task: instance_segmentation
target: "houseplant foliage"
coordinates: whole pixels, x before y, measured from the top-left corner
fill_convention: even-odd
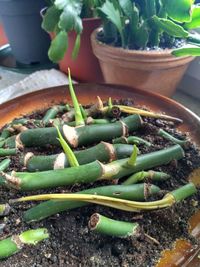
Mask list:
[[[109,40],[114,45],[129,49],[145,49],[149,48],[151,49],[159,47],[162,48],[173,48],[181,45],[176,43],[177,40],[182,40],[183,47],[173,50],[171,54],[178,56],[190,55],[195,56],[200,55],[200,38],[189,31],[200,26],[200,6],[194,4],[194,0],[182,0],[178,1],[172,0],[146,0],[136,1],[125,0],[113,1],[107,0],[99,9],[99,14],[104,22],[103,37],[105,41]],[[191,47],[184,46],[189,43]]]
[[[99,15],[103,22],[103,29],[96,30],[91,37],[93,50],[100,63],[105,82],[111,83],[122,84],[148,91],[153,91],[168,96],[172,95],[181,79],[189,63],[193,60],[193,56],[199,54],[198,37],[190,32],[194,28],[198,27],[199,23],[198,19],[199,7],[190,0],[171,1],[165,0],[136,0],[132,1],[128,0],[113,0],[115,1],[106,0],[104,4],[98,9]]]
[[[68,47],[68,33],[75,30],[76,35],[76,39],[72,55],[73,58],[76,58],[80,47],[80,37],[83,30],[82,18],[95,17],[96,15],[96,8],[101,6],[105,0],[85,0],[81,1],[75,0],[55,0],[52,4],[47,10],[44,16],[42,26],[43,29],[48,32],[53,32],[55,35],[55,37],[52,41],[49,51],[49,57],[53,62],[57,62],[63,59]]]

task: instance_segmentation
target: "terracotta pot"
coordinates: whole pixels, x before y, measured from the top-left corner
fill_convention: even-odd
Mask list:
[[[7,37],[6,36],[2,25],[0,23],[0,46],[5,45],[7,43],[8,43]]]
[[[144,105],[153,111],[158,112],[164,112],[170,115],[183,119],[184,123],[179,126],[178,130],[189,133],[189,136],[193,142],[200,146],[200,118],[183,106],[172,100],[159,95],[125,86],[104,84],[78,84],[74,85],[79,101],[84,105],[94,103],[96,100],[96,96],[99,95],[103,100],[107,100],[109,96],[113,99],[132,98],[137,105]],[[71,104],[71,100],[67,86],[58,86],[60,87],[49,88],[22,96],[0,105],[0,127],[17,117],[30,113],[34,111],[52,106],[52,103],[56,104],[65,101]],[[200,260],[198,257],[200,249],[200,246],[193,248],[191,243],[185,240],[178,240],[172,250],[164,253],[162,260],[158,263],[157,267],[173,267],[177,266],[191,267],[200,266]],[[200,217],[200,212],[196,213],[189,222],[190,226],[190,233],[196,238],[200,238],[200,229],[199,225]],[[19,259],[19,265],[20,263],[20,257]]]
[[[74,77],[73,78],[83,82],[102,82],[103,78],[101,70],[99,63],[97,59],[93,54],[90,40],[90,36],[94,29],[98,28],[100,26],[101,22],[99,18],[85,18],[87,19],[83,19],[83,31],[81,37],[81,45],[79,53],[77,58],[74,61],[71,57],[75,41],[76,35],[74,32],[69,33],[68,38],[68,42],[69,44],[67,52],[65,55],[64,59],[60,61],[59,66],[61,71],[67,73],[67,70],[69,66]]]
[[[100,29],[96,29],[92,34],[91,39],[93,51],[96,56],[99,60],[105,82],[126,85],[144,90],[158,93],[167,96],[171,96],[175,90],[189,64],[193,59],[193,57],[175,57],[171,55],[171,50],[155,51],[144,51],[128,50],[107,45],[101,42],[96,39],[97,34]]]

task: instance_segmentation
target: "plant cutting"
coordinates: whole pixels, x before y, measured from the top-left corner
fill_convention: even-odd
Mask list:
[[[90,35],[94,29],[100,26],[101,20],[97,17],[96,8],[99,7],[105,0],[94,0],[72,1],[61,0],[63,1],[54,0],[50,7],[45,10],[43,17],[42,28],[50,34],[52,39],[48,54],[50,59],[54,62],[59,62],[60,69],[68,74],[68,67],[70,67],[74,78],[83,81],[102,81],[102,74],[97,60],[93,54],[90,42]]]
[[[122,260],[127,262],[128,266],[134,265],[143,267],[148,264],[153,267],[156,260],[160,259],[161,251],[171,245],[176,238],[180,238],[183,232],[186,239],[190,239],[185,226],[190,216],[198,206],[199,187],[193,180],[187,181],[188,172],[199,165],[199,159],[198,148],[174,128],[184,123],[179,117],[149,111],[126,100],[117,100],[109,98],[104,102],[98,97],[98,102],[85,106],[77,96],[69,75],[69,93],[72,99],[72,105],[66,102],[65,98],[61,99],[62,104],[56,101],[47,108],[19,118],[15,118],[3,127],[1,138],[2,144],[0,161],[6,160],[7,169],[2,169],[0,176],[0,214],[3,221],[1,242],[13,242],[13,237],[7,241],[9,228],[9,237],[27,231],[27,224],[31,222],[33,227],[46,228],[52,233],[48,241],[33,247],[24,246],[23,252],[10,257],[2,262],[9,266],[16,262],[20,266],[34,263],[49,264],[63,264],[75,266],[84,261],[90,267],[99,256],[105,260],[104,265],[114,264],[119,267]],[[138,257],[137,247],[141,247],[142,254],[148,247],[148,257]],[[5,255],[4,247],[2,251],[4,257],[11,255],[13,251]],[[88,117],[92,118],[93,124],[87,124]],[[179,141],[187,142],[187,146],[176,143]],[[180,220],[184,222],[184,226],[180,229]],[[160,129],[164,130],[164,135],[160,134]],[[10,208],[10,213],[6,212],[6,207]],[[15,227],[10,227],[16,221]],[[133,254],[134,259],[128,257]],[[22,256],[27,255],[28,259]],[[78,257],[73,254],[77,253]]]
[[[3,259],[9,257],[18,252],[22,249],[24,245],[35,245],[43,240],[48,238],[49,236],[47,229],[43,228],[39,228],[41,229],[29,230],[24,232],[18,235],[16,235],[0,241],[0,259]]]
[[[96,30],[91,36],[93,51],[99,60],[105,80],[106,82],[123,84],[150,91],[154,91],[164,95],[172,95],[176,87],[188,65],[193,60],[193,56],[199,56],[199,36],[190,32],[197,27],[199,27],[200,23],[199,14],[200,10],[199,6],[194,4],[194,1],[190,0],[173,1],[163,0],[136,1],[124,0],[114,1],[106,0],[104,4],[99,9],[99,15],[103,22],[103,28]]]

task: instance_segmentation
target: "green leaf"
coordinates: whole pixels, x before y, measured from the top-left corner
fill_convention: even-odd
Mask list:
[[[124,28],[124,26],[121,18],[120,11],[119,9],[116,9],[113,3],[107,0],[103,5],[103,6],[99,8],[99,9],[108,19],[109,20],[115,25],[119,33],[121,38],[123,48],[125,45],[125,37],[123,32]]]
[[[193,8],[192,11],[192,20],[190,22],[186,23],[184,23],[183,27],[186,29],[194,29],[200,27],[200,6],[197,6]]]
[[[119,0],[120,7],[121,7],[123,11],[130,20],[132,17],[132,13],[133,5],[131,1],[129,0]]]
[[[59,138],[57,138],[59,141],[62,147],[64,152],[65,152],[65,154],[68,159],[70,166],[73,167],[79,166],[78,160],[77,160],[75,155],[72,150],[62,136],[58,127],[56,127],[58,134]]]
[[[62,10],[68,3],[68,1],[66,0],[55,0],[55,2],[54,3],[57,8]]]
[[[137,7],[136,8],[134,1],[133,3],[129,0],[119,0],[119,2],[120,6],[127,17],[129,18],[130,22],[130,28],[131,26],[130,30],[132,31],[132,35],[134,35],[134,31],[137,29],[139,21],[139,11]]]
[[[79,33],[76,37],[75,43],[72,53],[72,58],[74,61],[77,57],[79,52],[81,39],[80,36],[80,35]]]
[[[81,34],[83,29],[82,20],[80,17],[77,17],[74,24],[74,30],[75,30],[77,34]]]
[[[154,16],[153,15],[152,20],[155,24],[158,27],[168,34],[175,37],[182,38],[187,38],[189,34],[184,28],[179,25],[168,19],[158,18],[160,17]]]
[[[146,23],[144,23],[136,30],[135,35],[135,44],[140,48],[145,48],[147,44],[149,37],[148,31]]]
[[[191,18],[191,11],[192,5],[194,1],[192,0],[163,0],[164,5],[169,17],[176,21],[181,23],[184,22],[190,22]]]
[[[50,6],[52,7],[48,8],[43,18],[42,25],[42,27],[45,31],[50,32],[54,32],[55,29],[58,23],[60,17],[61,11],[56,8],[55,6]]]
[[[152,16],[156,15],[156,4],[155,0],[145,0],[146,10],[146,12],[147,18],[151,18]]]
[[[49,58],[54,62],[58,62],[63,58],[68,47],[68,36],[66,32],[64,31],[60,31],[52,41],[48,53]]]
[[[75,19],[75,18],[77,15],[78,14],[74,13],[72,9],[68,7],[69,8],[65,8],[62,13],[60,17],[59,26],[59,28],[66,31],[67,32],[71,31],[72,30],[73,30]]]
[[[176,49],[172,51],[172,55],[179,57],[184,56],[200,56],[200,47],[196,46],[191,46],[193,45],[189,46],[189,44],[187,47],[183,47],[178,49]]]

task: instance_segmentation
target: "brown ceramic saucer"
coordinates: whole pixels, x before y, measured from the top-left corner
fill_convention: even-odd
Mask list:
[[[168,115],[174,116],[181,119],[185,122],[177,127],[181,132],[188,132],[189,136],[193,142],[200,146],[200,118],[188,109],[176,102],[172,100],[162,96],[148,92],[119,85],[97,84],[76,84],[75,88],[79,101],[83,104],[88,104],[96,102],[96,96],[99,95],[103,100],[107,100],[109,96],[113,99],[132,98],[137,105],[143,105],[152,110],[158,112],[164,112]],[[35,110],[41,109],[49,107],[53,103],[66,102],[70,103],[71,102],[69,94],[68,86],[53,87],[55,88],[46,89],[25,95],[0,105],[0,127],[17,117],[33,112]],[[160,267],[177,267],[175,266],[187,267],[191,266],[196,267],[200,266],[200,260],[198,256],[200,252],[200,248],[193,248],[188,242],[182,241],[178,241],[172,251],[163,253],[163,258],[158,265]],[[190,220],[190,231],[196,238],[200,238],[200,211]]]

